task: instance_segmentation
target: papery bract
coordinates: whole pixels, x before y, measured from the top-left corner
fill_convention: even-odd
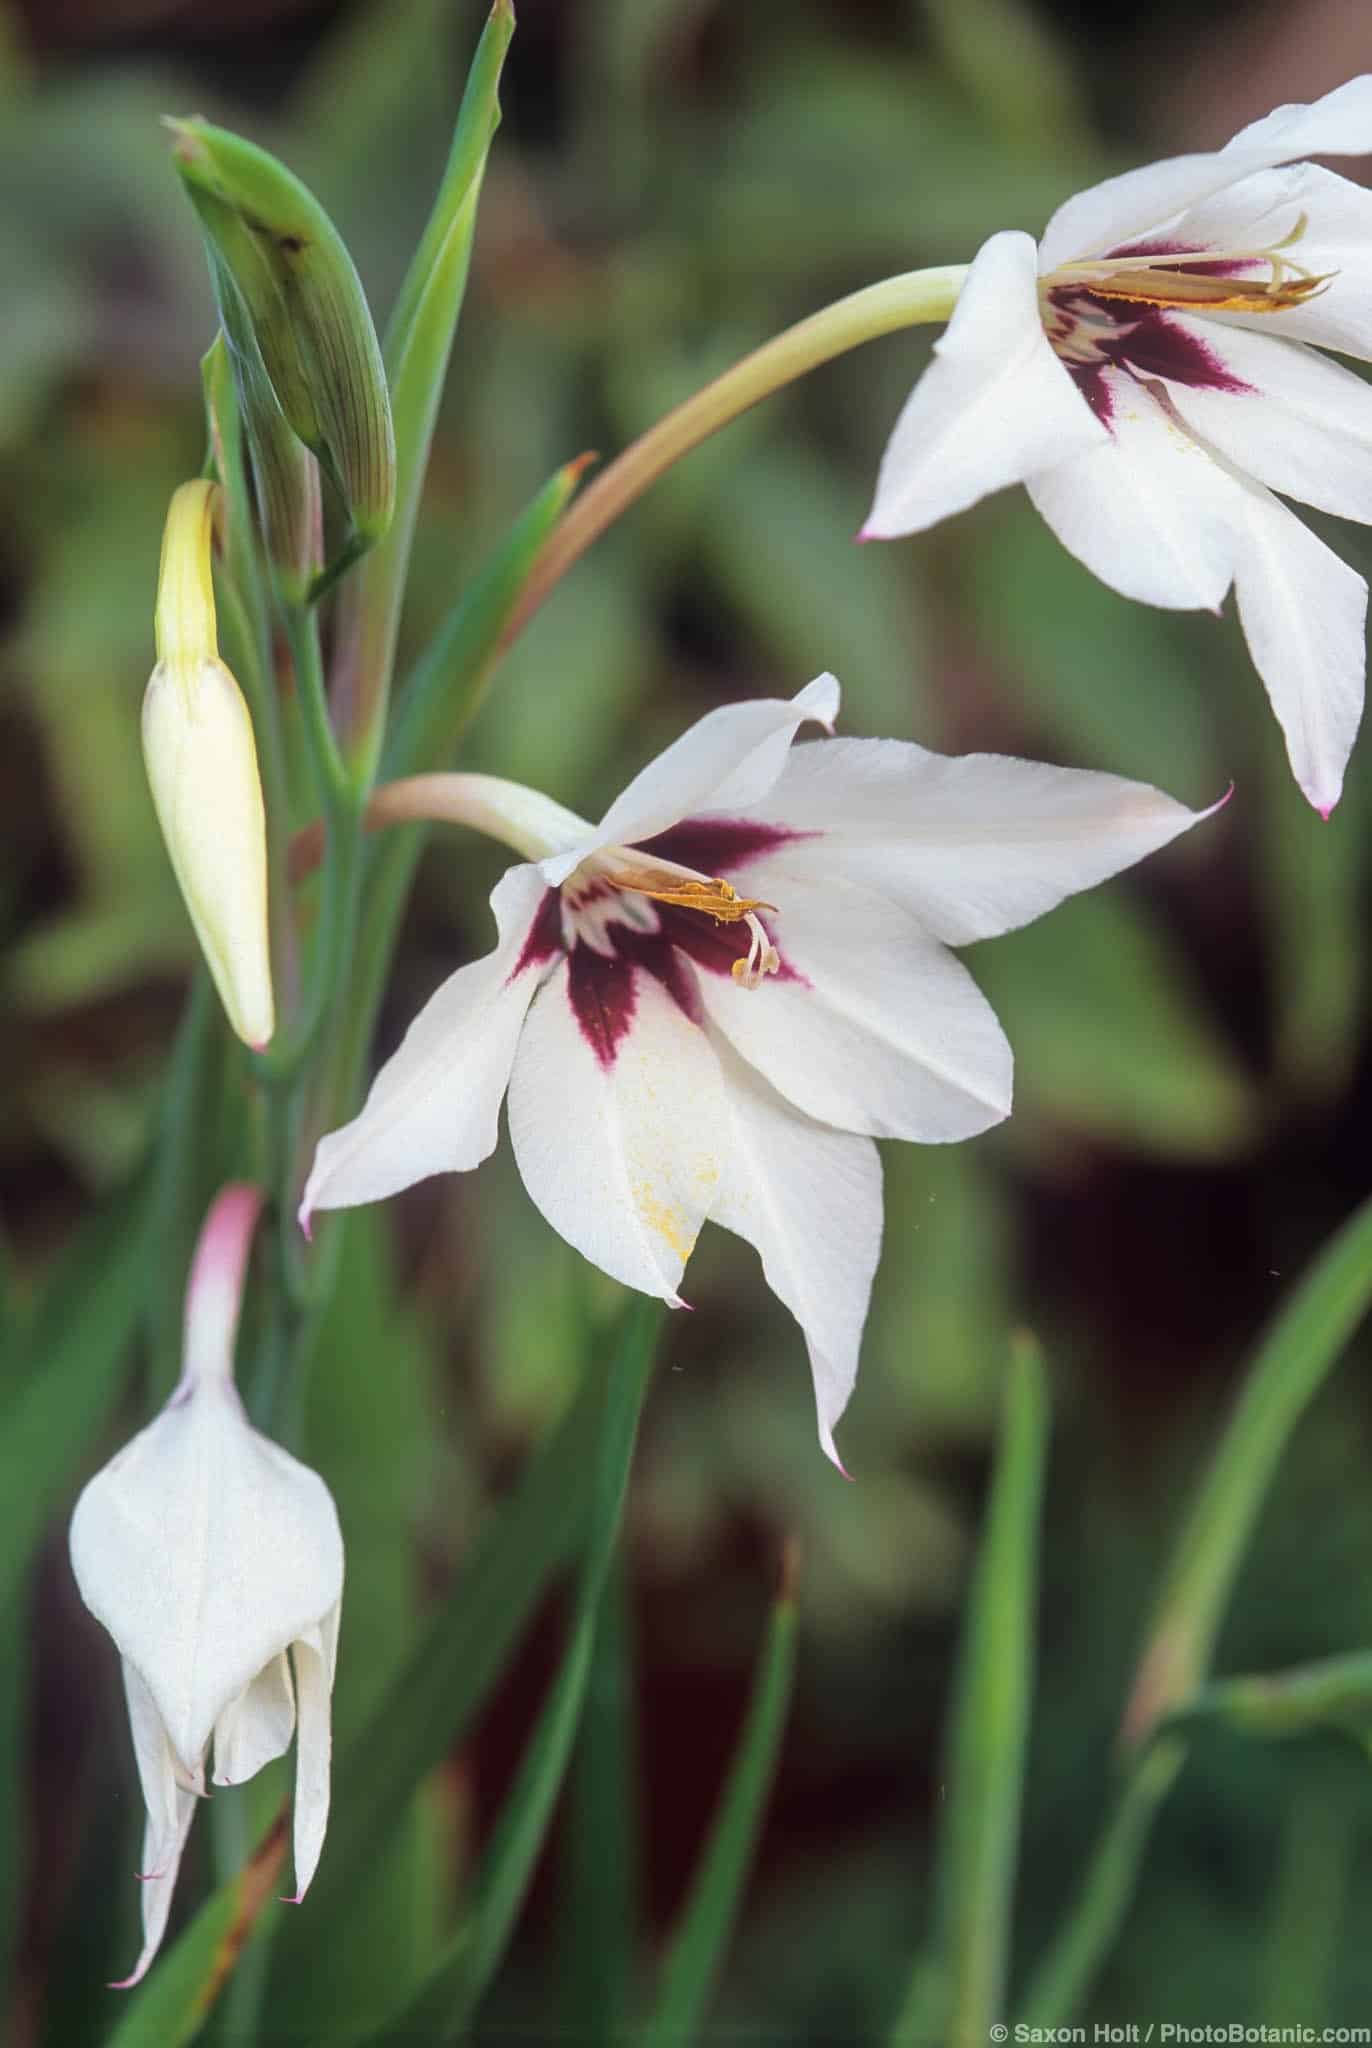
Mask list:
[[[143,1948],[126,1986],[143,1977],[163,1937],[180,1859],[213,1746],[213,1782],[239,1784],[297,1742],[294,1844],[297,1897],[304,1895],[322,1851],[329,1801],[330,1709],[343,1579],[343,1550],[334,1504],[322,1479],[250,1426],[233,1383],[233,1343],[248,1247],[260,1202],[258,1190],[237,1185],[222,1192],[205,1223],[188,1297],[183,1377],[161,1414],[86,1485],[73,1514],[69,1545],[83,1602],[111,1634],[120,1652],[129,1717],[146,1811],[142,1867]]]
[[[1356,78],[1309,106],[1286,106],[1240,132],[1223,150],[1168,160],[1116,177],[1065,202],[1038,244],[1018,230],[995,234],[977,255],[933,362],[908,400],[887,445],[864,537],[887,538],[917,531],[1018,480],[1065,546],[1110,587],[1164,608],[1218,608],[1232,583],[1247,643],[1283,730],[1294,775],[1305,794],[1326,816],[1337,801],[1364,702],[1366,583],[1280,503],[1277,492],[1359,521],[1372,521],[1372,388],[1318,349],[1372,359],[1372,192],[1295,158],[1372,151],[1372,77]]]
[[[709,713],[638,775],[595,827],[534,791],[479,775],[422,778],[441,814],[494,833],[524,855],[492,892],[497,948],[444,982],[381,1071],[358,1118],[320,1142],[300,1214],[381,1198],[435,1171],[471,1169],[493,1149],[506,1086],[513,1148],[528,1191],[553,1227],[611,1276],[672,1303],[702,1222],[716,1220],[757,1247],[768,1282],[806,1332],[826,1452],[852,1387],[881,1232],[879,1136],[938,1143],[973,1136],[1010,1112],[1012,1056],[998,1022],[967,971],[945,948],[1011,929],[1161,846],[1201,816],[1139,783],[994,756],[947,758],[892,740],[822,740],[790,750],[800,725],[837,717],[839,685],[826,674],[793,699],[746,702]]]

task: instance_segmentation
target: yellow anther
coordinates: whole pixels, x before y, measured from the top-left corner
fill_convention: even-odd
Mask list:
[[[695,880],[677,876],[668,871],[641,870],[618,868],[609,878],[615,887],[679,907],[702,912],[723,923],[742,922],[759,909],[776,910],[776,906],[757,899],[741,898],[729,882],[721,878]]]
[[[1092,288],[1102,297],[1164,308],[1195,307],[1201,310],[1272,314],[1299,305],[1325,289],[1335,274],[1275,276],[1265,282],[1227,277],[1200,275],[1179,270],[1142,267],[1109,271],[1092,281]]]

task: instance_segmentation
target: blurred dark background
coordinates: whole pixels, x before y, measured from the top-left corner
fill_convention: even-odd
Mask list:
[[[1369,1013],[1364,956],[1372,752],[1364,739],[1332,823],[1301,801],[1232,617],[1166,616],[1116,599],[1060,550],[1016,491],[914,542],[853,549],[885,434],[929,347],[919,334],[889,338],[827,368],[694,455],[583,560],[507,663],[464,757],[593,811],[651,750],[716,701],[839,673],[846,729],[1025,754],[1144,777],[1197,806],[1237,783],[1227,811],[1143,870],[970,957],[1017,1050],[1017,1112],[1006,1129],[958,1149],[888,1149],[887,1244],[838,1480],[817,1451],[802,1342],[741,1246],[707,1232],[645,1421],[626,1578],[645,1942],[675,1908],[736,1733],[783,1532],[804,1541],[800,1681],[779,1780],[719,2016],[766,2039],[875,2038],[923,1930],[950,1663],[1010,1328],[1027,1322],[1047,1349],[1056,1411],[1016,1956],[1031,1960],[1063,1907],[1102,1808],[1113,1735],[1155,1575],[1253,1335],[1368,1183]],[[482,10],[461,0],[317,6],[286,0],[10,0],[0,26],[0,1229],[21,1292],[144,1155],[193,947],[154,824],[137,742],[160,527],[169,491],[202,460],[197,364],[214,324],[195,227],[168,170],[159,114],[204,111],[277,149],[333,211],[383,320],[434,187]],[[418,648],[486,547],[552,468],[586,447],[610,453],[754,342],[833,296],[901,268],[965,260],[996,227],[1039,228],[1062,196],[1136,159],[1220,143],[1243,122],[1372,67],[1372,11],[1346,1],[1117,7],[963,0],[521,0],[468,294],[422,520],[404,645]],[[427,1184],[379,1213],[340,1325],[338,1383],[316,1385],[309,1451],[340,1497],[353,1574],[337,1712],[355,1724],[381,1655],[454,1568],[576,1373],[566,1323],[611,1296],[540,1223],[503,1151],[475,1177]],[[1091,2018],[1346,2022],[1372,2012],[1372,1772],[1332,1735],[1269,1749],[1217,1734],[1196,1745]],[[14,1992],[18,2043],[99,2040],[133,1912],[124,1839],[136,1815],[113,1655],[77,1607],[65,1560],[62,1507],[34,1581],[25,1928]],[[1221,1669],[1263,1669],[1365,1644],[1372,1629],[1372,1506],[1361,1342],[1293,1441],[1221,1645]],[[507,1779],[560,1638],[550,1610],[469,1749],[434,1789],[428,1913],[440,1912]],[[498,852],[448,837],[426,857],[382,1027],[383,1051],[450,967],[484,949]],[[555,2015],[569,1867],[555,1846],[494,1999],[491,2027]],[[1366,574],[1372,550],[1361,530],[1313,520]],[[366,1997],[337,1954],[325,1998]],[[138,1419],[135,1388],[99,1455]]]

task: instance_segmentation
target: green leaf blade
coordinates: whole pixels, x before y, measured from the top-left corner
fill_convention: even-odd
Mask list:
[[[946,2013],[940,2036],[957,2042],[985,2040],[1004,2010],[1022,1789],[1033,1680],[1039,1525],[1048,1430],[1047,1398],[1041,1358],[1034,1342],[1022,1335],[1014,1346],[983,1538],[974,1572],[956,1683],[949,1747],[945,1817],[940,1846],[935,1977]],[[896,2043],[914,2040],[914,2017],[928,2012],[930,1973],[921,1957],[892,2039]]]
[[[773,1606],[756,1666],[751,1697],[725,1789],[664,1966],[658,2005],[642,2037],[646,2048],[663,2048],[696,2037],[733,1929],[776,1768],[794,1682],[796,1646],[795,1554],[789,1548],[782,1586]]]

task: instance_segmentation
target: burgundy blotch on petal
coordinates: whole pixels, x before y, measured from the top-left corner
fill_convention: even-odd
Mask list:
[[[690,818],[641,843],[641,851],[707,875],[729,878],[734,871],[784,845],[822,835],[745,818]]]
[[[529,967],[543,965],[564,949],[560,890],[549,887],[542,898],[517,962],[508,979],[507,986]]]
[[[568,996],[580,1030],[600,1065],[607,1071],[612,1067],[618,1050],[632,1023],[636,1006],[633,967],[617,953],[608,956],[585,944],[577,944],[569,955]]]

